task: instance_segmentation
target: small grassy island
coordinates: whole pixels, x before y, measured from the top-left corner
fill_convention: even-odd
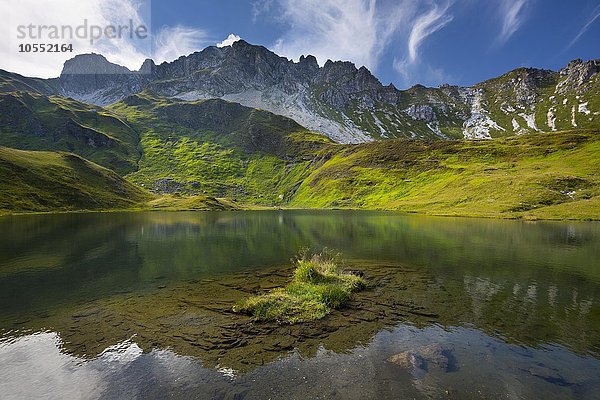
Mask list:
[[[267,293],[251,297],[234,306],[234,311],[253,315],[258,321],[272,321],[291,324],[321,319],[334,309],[339,308],[351,299],[352,294],[365,288],[366,282],[360,273],[350,272],[345,272],[338,265],[337,258],[325,252],[309,256],[303,252],[296,262],[296,268],[291,282],[285,287],[272,290]]]

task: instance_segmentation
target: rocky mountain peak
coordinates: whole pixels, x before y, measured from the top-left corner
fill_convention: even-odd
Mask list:
[[[125,67],[110,62],[102,55],[91,53],[76,56],[72,59],[66,61],[59,79],[59,89],[58,94],[94,104],[101,105],[109,104],[130,94],[140,91],[150,79],[150,75],[132,71]],[[145,62],[143,68],[152,70],[152,66],[149,62]]]
[[[577,59],[572,61],[564,68],[560,70],[560,74],[561,80],[557,87],[557,93],[562,94],[568,91],[573,90],[580,92],[586,89],[590,84],[591,78],[599,72],[600,72],[600,59],[584,61],[580,59]]]
[[[546,86],[550,82],[555,80],[555,74],[554,72],[541,69],[531,68],[523,68],[516,70],[515,76],[508,81],[508,85],[514,89],[514,93],[516,98],[520,104],[530,107],[534,105],[537,100],[538,94],[538,88]]]
[[[156,65],[152,59],[146,59],[143,63],[141,67],[138,72],[142,74],[152,75],[155,73],[156,69]]]
[[[309,73],[316,73],[320,68],[320,67],[317,60],[315,56],[311,55],[307,55],[306,58],[303,54],[299,59],[299,63],[297,64],[297,68],[304,72]]]
[[[325,83],[326,82],[334,82],[343,77],[349,75],[354,75],[357,71],[355,64],[351,62],[345,61],[335,61],[327,60],[322,70]]]
[[[131,74],[132,72],[127,68],[110,62],[102,55],[94,53],[84,54],[78,55],[71,59],[66,61],[60,76],[81,74],[90,75],[126,74]]]
[[[491,91],[497,94],[497,99],[502,101],[505,107],[509,103],[514,103],[513,105],[530,109],[536,104],[539,96],[539,90],[542,88],[556,85],[558,74],[553,71],[535,68],[518,68],[498,77],[491,79],[476,85],[476,88],[486,91]]]
[[[243,64],[249,65],[266,64],[272,66],[276,66],[283,63],[289,63],[289,60],[274,53],[263,46],[252,45],[242,39],[232,44],[232,46],[223,48],[220,50],[224,51],[228,60],[234,60]]]

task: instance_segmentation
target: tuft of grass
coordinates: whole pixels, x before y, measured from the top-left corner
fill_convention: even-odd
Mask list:
[[[306,251],[297,259],[292,281],[285,287],[272,290],[267,293],[251,297],[235,305],[233,311],[252,315],[258,320],[292,324],[321,319],[333,310],[341,307],[351,299],[352,293],[365,289],[366,283],[364,278],[355,274],[343,271],[338,264],[337,257],[325,252],[308,257]]]

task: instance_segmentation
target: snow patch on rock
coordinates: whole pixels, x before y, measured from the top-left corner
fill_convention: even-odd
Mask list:
[[[439,122],[437,121],[432,121],[434,122],[427,123],[427,126],[433,133],[442,138],[447,138],[441,131],[439,127]]]
[[[385,138],[387,138],[387,132],[383,124],[376,114],[373,113],[372,115],[374,119],[375,125],[379,128],[381,136]]]
[[[517,120],[514,118],[513,117],[512,122],[513,132],[518,135],[522,135],[527,133],[527,130],[521,127]]]
[[[547,124],[552,131],[556,131],[556,118],[555,110],[552,108],[550,108],[547,113]]]
[[[592,112],[588,109],[588,102],[586,102],[578,105],[578,109],[579,113],[582,113],[586,115],[588,115]]]
[[[524,119],[526,123],[529,128],[535,130],[533,131],[541,132],[541,131],[536,125],[535,119],[535,115],[531,114],[519,113],[518,115]]]
[[[514,117],[512,120],[513,131],[515,131],[515,132],[519,130],[520,129],[520,125],[519,124]]]
[[[484,108],[482,103],[483,97],[483,90],[462,89],[461,95],[467,103],[471,105],[471,116],[463,123],[463,136],[467,139],[491,139],[490,129],[505,131],[505,130],[489,117],[488,113]]]
[[[516,111],[514,107],[509,104],[503,104],[501,107],[501,111],[502,111],[507,115]]]

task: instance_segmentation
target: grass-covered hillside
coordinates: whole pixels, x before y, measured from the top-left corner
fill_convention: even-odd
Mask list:
[[[324,136],[310,132],[290,119],[267,112],[216,99],[188,102],[156,96],[148,92],[129,97],[109,108],[125,120],[139,132],[142,155],[137,171],[126,176],[128,180],[158,193],[205,194],[221,197],[226,197],[252,204],[271,205],[277,202],[280,194],[291,191],[301,180],[316,151],[332,142]]]
[[[389,140],[357,145],[338,145],[321,135],[309,131],[288,118],[221,100],[186,101],[162,97],[147,91],[130,97],[107,108],[90,106],[69,99],[22,92],[0,93],[0,145],[23,149],[69,151],[115,171],[119,176],[79,157],[62,153],[30,153],[3,148],[0,211],[39,211],[120,208],[186,210],[224,209],[238,208],[236,204],[304,208],[342,208],[385,209],[434,214],[518,218],[600,219],[600,130],[588,129],[521,135],[492,140]],[[505,92],[510,97],[519,93]]]
[[[26,77],[21,75],[3,70],[0,69],[0,93],[5,93],[17,91],[32,92],[42,94],[50,94],[56,91],[56,84],[55,80],[47,80],[43,79]]]
[[[56,96],[46,96],[38,93],[22,91],[4,93],[0,92],[0,146],[29,150],[40,150],[72,152],[123,175],[137,170],[137,162],[140,157],[138,146],[138,134],[117,116],[100,107],[92,106],[70,99]]]
[[[286,194],[290,206],[306,208],[348,208],[389,209],[440,215],[459,215],[514,218],[521,217],[600,219],[600,131],[568,131],[548,134],[531,135],[486,141],[426,141],[398,140],[378,142],[356,146],[330,146],[322,151],[314,163],[310,174],[294,192]]]
[[[151,199],[151,195],[120,177],[115,173],[73,154],[67,153],[15,150],[0,146],[0,213],[88,210],[123,209],[130,208]]]

